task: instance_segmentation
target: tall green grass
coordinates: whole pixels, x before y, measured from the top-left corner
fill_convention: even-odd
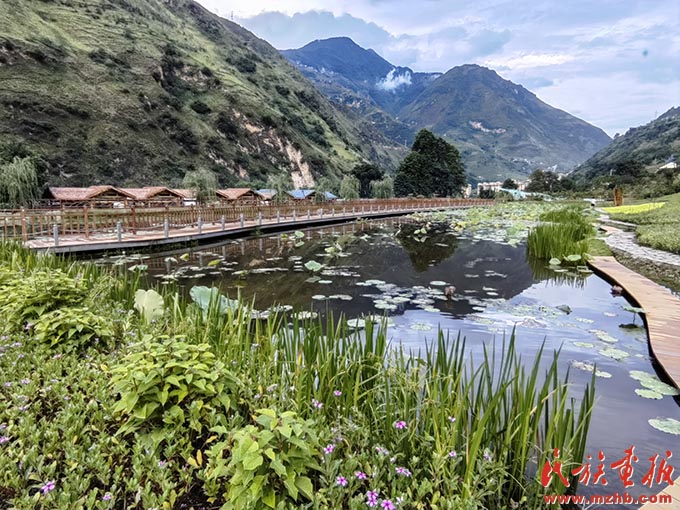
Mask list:
[[[581,207],[572,206],[558,210],[550,211],[540,216],[542,222],[530,231],[527,241],[527,248],[529,254],[540,259],[557,259],[562,260],[571,255],[579,255],[581,260],[585,260],[587,256],[589,247],[589,238],[593,237],[595,232],[590,220]]]

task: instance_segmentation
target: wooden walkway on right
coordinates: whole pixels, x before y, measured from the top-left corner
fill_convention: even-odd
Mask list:
[[[680,477],[674,481],[674,485],[669,485],[657,495],[657,502],[644,504],[639,510],[680,510]],[[673,502],[665,502],[667,497],[671,498]]]
[[[645,311],[649,345],[654,356],[672,382],[680,389],[680,300],[667,289],[657,284],[622,265],[614,257],[600,256],[590,260],[589,265],[609,281],[623,288],[633,301]]]

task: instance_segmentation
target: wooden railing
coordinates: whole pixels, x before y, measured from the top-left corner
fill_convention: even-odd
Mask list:
[[[77,208],[8,210],[0,211],[0,233],[4,239],[27,240],[77,235],[87,237],[105,234],[142,234],[146,232],[169,230],[218,224],[233,228],[249,222],[296,221],[302,223],[309,218],[370,215],[382,213],[468,207],[492,204],[492,200],[472,199],[447,199],[443,198],[423,199],[401,198],[397,199],[379,199],[316,203],[312,201],[303,201],[280,204],[258,205],[214,205],[181,207],[104,209],[87,207]]]

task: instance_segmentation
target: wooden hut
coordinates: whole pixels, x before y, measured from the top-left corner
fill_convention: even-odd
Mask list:
[[[173,206],[182,206],[185,199],[185,196],[177,190],[173,190],[166,187],[159,186],[155,187],[133,188],[120,188],[136,198],[134,202],[136,206],[154,207]]]
[[[196,191],[192,189],[172,189],[171,191],[176,193],[182,196],[182,206],[193,206],[197,204]]]
[[[228,188],[224,189],[216,190],[217,197],[220,201],[224,201],[235,204],[249,204],[256,203],[264,199],[258,192],[249,188]]]
[[[297,201],[312,200],[315,198],[316,194],[315,190],[309,189],[295,189],[297,190],[288,191],[287,193],[293,200]]]
[[[86,206],[97,207],[111,207],[124,206],[127,201],[134,200],[134,196],[121,189],[112,186],[105,185],[101,186],[91,186],[86,188],[68,187],[49,187],[45,193],[44,198],[49,206],[80,207]]]

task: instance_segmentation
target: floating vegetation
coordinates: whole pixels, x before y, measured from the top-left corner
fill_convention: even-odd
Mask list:
[[[680,421],[672,418],[657,418],[648,420],[648,423],[654,428],[663,432],[676,435],[680,435]]]
[[[332,284],[332,280],[321,279],[316,282],[316,283],[325,285]]]
[[[322,294],[316,294],[318,295],[313,295],[312,298],[314,300],[319,300],[319,301],[328,299],[328,297]]]
[[[324,266],[316,261],[310,260],[305,263],[304,266],[307,270],[314,272],[317,272],[321,270]]]
[[[433,329],[433,328],[430,324],[422,322],[418,322],[411,324],[410,328],[411,330],[422,331],[429,331]]]
[[[574,368],[592,373],[594,373],[596,377],[605,378],[611,378],[612,374],[608,372],[604,371],[597,370],[594,364],[588,362],[573,360],[569,364]]]
[[[635,392],[638,395],[644,398],[658,400],[663,398],[662,394],[650,389],[636,389]]]
[[[592,333],[600,340],[607,343],[617,343],[618,339],[615,338],[606,332],[602,330],[596,330],[598,329],[594,330],[588,330]]]
[[[586,342],[575,341],[577,342],[573,342],[573,345],[577,347],[590,349],[594,348],[594,344]]]
[[[631,378],[637,380],[645,388],[661,395],[675,396],[680,395],[680,390],[663,382],[655,375],[647,372],[636,370],[632,370],[629,374]]]
[[[610,347],[602,350],[598,351],[601,355],[611,358],[617,361],[621,361],[630,356],[628,352],[618,349]]]
[[[430,284],[432,286],[444,286],[448,285],[447,282],[442,281],[438,280],[434,280],[436,281],[431,281]]]

